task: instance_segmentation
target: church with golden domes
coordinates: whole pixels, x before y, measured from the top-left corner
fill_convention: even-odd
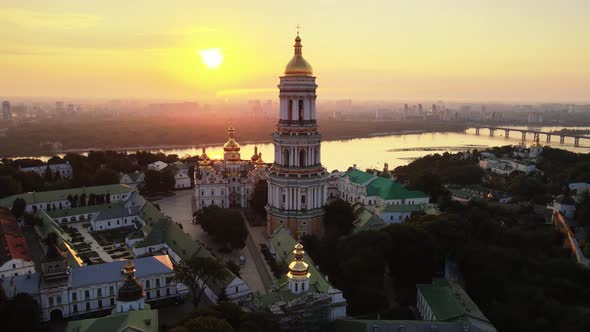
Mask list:
[[[323,207],[328,197],[327,178],[327,173],[321,162],[321,137],[316,120],[316,91],[317,87],[312,67],[303,57],[301,39],[298,33],[295,39],[293,56],[285,68],[284,75],[280,77],[279,92],[280,105],[277,129],[273,134],[274,154],[274,164],[269,168],[268,183],[267,231],[270,236],[279,226],[284,226],[297,237],[321,233],[321,222],[324,212]]]
[[[240,145],[236,140],[234,127],[228,128],[228,141],[223,145],[224,154],[222,160],[213,160],[207,154],[204,147],[198,164],[195,168],[194,175],[194,180],[195,206],[197,210],[208,206],[215,205],[223,208],[238,207],[249,207],[250,199],[254,189],[255,184],[260,180],[265,180],[268,167],[262,158],[262,155],[255,146],[255,151],[250,159],[241,159]]]

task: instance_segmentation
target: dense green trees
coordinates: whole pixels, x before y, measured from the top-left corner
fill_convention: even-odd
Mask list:
[[[198,306],[200,302],[205,289],[202,285],[206,285],[212,281],[222,279],[225,273],[225,268],[223,264],[216,259],[211,257],[201,257],[195,256],[187,260],[183,260],[175,266],[175,277],[177,281],[182,283],[190,289],[195,306]]]
[[[41,311],[37,302],[29,294],[23,293],[16,294],[14,298],[10,299],[6,299],[2,290],[0,289],[1,294],[0,299],[0,320],[3,331],[29,331],[33,332],[40,331],[40,323]]]
[[[173,190],[175,182],[174,175],[170,170],[165,169],[161,171],[149,170],[145,171],[145,187],[146,191],[153,193],[160,192],[167,192]]]
[[[13,214],[17,219],[21,218],[24,215],[26,207],[26,202],[23,198],[18,198],[13,201],[13,203],[11,211]]]
[[[235,249],[242,248],[245,246],[245,241],[248,233],[242,217],[238,211],[220,208],[220,207],[213,205],[199,210],[196,217],[203,230],[227,247]]]
[[[331,237],[338,237],[349,234],[355,226],[353,226],[354,218],[353,209],[349,203],[343,200],[337,199],[332,202],[325,207],[324,223],[326,236]]]
[[[458,272],[465,282],[466,290],[499,331],[555,331],[560,330],[583,331],[590,323],[590,318],[584,313],[590,310],[587,299],[590,294],[590,271],[578,266],[563,247],[562,235],[551,225],[546,225],[542,217],[533,215],[528,209],[492,208],[485,204],[451,205],[443,214],[414,216],[408,223],[391,225],[381,230],[361,232],[335,240],[305,239],[305,248],[334,286],[342,290],[348,302],[349,315],[357,315],[380,312],[383,318],[404,319],[403,310],[396,309],[397,305],[414,305],[416,293],[415,283],[429,283],[431,278],[443,273],[446,260],[456,262]]]
[[[251,205],[255,212],[262,217],[266,218],[266,207],[268,200],[268,185],[266,181],[260,179],[255,185],[251,198]]]
[[[248,312],[242,311],[241,307],[236,304],[229,302],[220,302],[219,304],[196,310],[190,318],[172,330],[176,332],[193,332],[209,331],[220,332],[224,331],[233,332],[276,332],[280,331],[279,325],[275,318],[270,314],[266,313]]]
[[[457,154],[444,153],[440,154],[429,155],[416,160],[405,166],[395,167],[394,174],[399,181],[408,183],[410,188],[421,190],[429,194],[435,203],[440,196],[445,194],[445,190],[441,187],[444,184],[450,183],[464,185],[482,183],[483,172],[476,163],[476,160],[468,159],[463,159]]]

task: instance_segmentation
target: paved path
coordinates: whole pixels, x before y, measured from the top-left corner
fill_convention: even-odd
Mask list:
[[[272,287],[272,273],[265,262],[259,248],[259,244],[251,234],[259,234],[262,227],[251,227],[244,212],[240,211],[245,224],[248,230],[248,236],[246,242],[246,246],[243,251],[247,251],[249,255],[247,257],[247,266],[249,263],[251,269],[255,269],[256,273],[258,276],[257,281],[264,289],[264,293]],[[269,243],[267,241],[262,243]]]
[[[112,262],[113,260],[110,255],[106,252],[90,234],[87,228],[82,226],[82,223],[76,223],[69,226],[76,228],[82,236],[84,238],[84,242],[88,243],[93,251],[95,251],[104,262]]]

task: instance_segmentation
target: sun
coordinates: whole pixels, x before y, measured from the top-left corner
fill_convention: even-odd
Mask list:
[[[220,51],[219,49],[208,49],[204,50],[199,50],[198,52],[201,56],[202,62],[209,68],[214,69],[219,67],[223,61],[223,56]]]

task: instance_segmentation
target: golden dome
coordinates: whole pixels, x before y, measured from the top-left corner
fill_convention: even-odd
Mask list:
[[[309,271],[309,265],[303,260],[304,254],[303,246],[298,242],[294,247],[293,253],[294,255],[294,260],[289,264],[288,269],[287,277],[291,279],[302,280],[309,279],[311,275],[308,271]]]
[[[224,151],[240,151],[240,146],[235,140],[235,129],[232,127],[228,128],[229,140],[223,145]]]
[[[263,160],[261,156],[261,152],[259,152],[258,157],[258,159],[256,161],[256,165],[257,167],[261,166],[265,166],[265,162]]]
[[[287,65],[284,72],[286,76],[312,76],[313,72],[312,66],[304,59],[302,55],[302,50],[301,39],[298,34],[295,40],[294,51],[294,56]]]

